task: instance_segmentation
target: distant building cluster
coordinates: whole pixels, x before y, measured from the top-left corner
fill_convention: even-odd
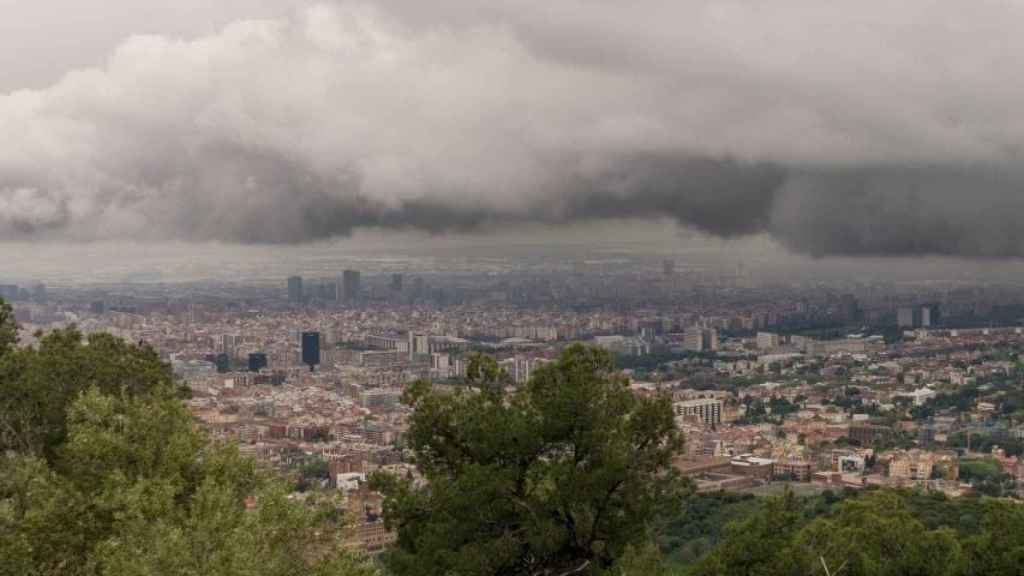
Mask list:
[[[36,342],[36,331],[74,325],[85,333],[105,332],[152,345],[192,393],[188,407],[213,438],[238,442],[242,451],[288,474],[320,469],[319,476],[303,479],[339,491],[353,520],[350,544],[375,554],[395,541],[380,519],[380,500],[366,485],[367,474],[386,469],[419,480],[405,445],[409,410],[401,401],[408,383],[425,378],[441,390],[463,386],[474,353],[494,355],[508,385],[523,386],[571,344],[584,343],[609,351],[635,394],[670,397],[673,415],[687,442],[675,465],[703,491],[746,490],[782,481],[829,487],[907,486],[954,495],[995,488],[959,473],[977,462],[998,470],[1010,495],[1024,482],[1024,428],[1014,403],[1023,376],[1019,362],[1024,334],[1014,320],[995,323],[1002,311],[1022,309],[1004,292],[953,286],[942,289],[858,283],[830,289],[817,282],[758,286],[744,266],[716,273],[677,258],[656,257],[622,271],[613,259],[553,263],[543,260],[512,269],[506,262],[480,264],[481,271],[415,272],[390,264],[370,273],[343,267],[242,288],[161,286],[72,288],[0,284],[0,296],[14,305],[24,346]]]

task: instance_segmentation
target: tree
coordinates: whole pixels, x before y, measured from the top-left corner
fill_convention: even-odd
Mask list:
[[[983,529],[981,533],[965,542],[964,548],[968,559],[968,569],[966,573],[971,576],[1018,574],[1024,563],[1024,511],[1020,506],[996,501],[989,501],[984,503]]]
[[[0,297],[0,358],[8,351],[12,350],[17,343],[17,335],[18,327],[15,321],[12,307]]]
[[[667,576],[670,572],[657,548],[652,542],[648,542],[639,547],[631,545],[627,546],[618,562],[611,572],[611,576]]]
[[[794,560],[791,552],[794,535],[804,522],[800,509],[800,503],[788,486],[783,495],[766,499],[762,510],[743,521],[731,523],[726,527],[722,542],[718,545],[696,565],[693,573],[698,576],[746,576],[784,574],[791,574]]]
[[[108,337],[91,337],[86,347],[78,334],[68,330],[47,337],[38,349],[18,350],[2,358],[4,388],[33,384],[40,387],[29,402],[4,404],[6,423],[18,426],[13,441],[0,454],[0,576],[84,575],[97,576],[143,575],[350,576],[369,574],[370,570],[343,552],[338,505],[315,492],[302,501],[293,500],[283,482],[262,471],[232,445],[212,444],[195,426],[168,374],[147,347],[132,346]]]
[[[874,576],[914,574],[939,576],[960,574],[964,567],[963,556],[955,532],[950,529],[929,530],[913,516],[912,512],[898,495],[890,492],[881,492],[861,498],[842,502],[833,516],[817,519],[802,530],[796,540],[794,555],[803,566],[796,573],[809,574],[823,574],[822,566],[827,565],[836,574],[841,566],[844,576]]]
[[[68,437],[51,469],[42,459],[24,455],[6,455],[0,475],[0,501],[4,502],[0,525],[5,536],[0,542],[0,573],[121,575],[126,574],[247,574],[272,576],[311,575],[343,558],[337,526],[323,520],[327,510],[290,501],[283,484],[257,470],[253,461],[243,457],[231,445],[211,445],[191,426],[191,415],[168,388],[142,397],[104,395],[93,387],[74,401],[69,410]]]
[[[799,513],[799,501],[789,496],[765,499],[760,512],[728,525],[723,539],[687,573],[698,575],[803,576],[831,573],[851,576],[874,575],[963,576],[1012,576],[1020,574],[1024,561],[1024,509],[1009,501],[984,498],[948,498],[939,493],[871,489],[845,492],[840,500],[835,494],[824,493]]]
[[[153,389],[173,386],[172,374],[153,349],[145,344],[133,345],[107,334],[93,334],[86,338],[73,328],[51,332],[42,339],[37,347],[14,350],[0,357],[0,452],[8,450],[36,454],[52,460],[56,448],[66,439],[66,409],[77,396],[91,387],[108,394],[124,391],[130,395],[143,394]]]
[[[694,494],[687,498],[678,513],[671,515],[657,531],[658,544],[668,561],[677,566],[691,565],[704,555],[719,540],[726,525],[733,521],[740,521],[760,511],[760,502],[751,494],[718,492],[707,494]]]
[[[296,489],[301,492],[305,492],[316,485],[329,479],[330,475],[328,462],[320,455],[310,455],[300,463],[296,483]]]
[[[726,529],[726,536],[696,567],[693,573],[700,576],[725,575],[769,576],[826,575],[826,565],[829,573],[850,576],[898,575],[957,576],[967,573],[969,562],[962,545],[963,537],[950,526],[928,528],[904,499],[912,496],[922,505],[919,495],[906,495],[892,491],[869,491],[856,496],[847,497],[828,506],[823,510],[800,510],[800,502],[790,493],[766,500],[760,513]],[[988,548],[980,541],[976,548],[1005,550],[1012,547],[1002,542]],[[991,573],[996,576],[1015,572],[997,572]]]
[[[626,381],[614,372],[612,358],[606,351],[577,345],[566,349],[558,361],[540,368],[525,386],[509,391],[493,358],[474,357],[466,386],[447,394],[433,390],[428,382],[418,382],[406,392],[405,402],[413,408],[407,439],[426,481],[423,485],[391,476],[375,475],[373,485],[385,494],[384,513],[387,524],[398,531],[398,544],[388,563],[397,575],[493,574],[520,575],[594,574],[613,568],[629,552],[630,566],[648,563],[650,530],[659,515],[677,509],[686,486],[670,464],[682,443],[668,399],[639,397],[630,391]]]

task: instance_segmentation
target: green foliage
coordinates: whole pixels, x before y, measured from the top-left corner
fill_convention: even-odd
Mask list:
[[[577,346],[566,349],[559,361],[539,369],[528,384],[511,392],[501,385],[502,375],[493,359],[477,357],[470,373],[471,385],[448,394],[436,392],[424,381],[409,388],[405,400],[414,410],[406,439],[427,482],[424,486],[390,476],[376,476],[373,484],[385,494],[385,520],[398,531],[398,546],[387,562],[397,575],[601,573],[615,568],[627,556],[634,567],[651,561],[646,549],[654,519],[677,508],[686,485],[670,465],[682,442],[667,398],[645,398],[631,393],[625,380],[614,374],[612,358],[600,349]]]
[[[948,393],[940,393],[933,398],[928,400],[926,405],[930,412],[952,409],[962,412],[970,411],[974,406],[981,392],[980,385],[977,383],[959,387],[955,391]]]
[[[985,500],[978,498],[949,498],[940,492],[926,493],[915,491],[900,491],[900,495],[902,499],[913,512],[914,516],[929,529],[948,528],[955,529],[961,537],[977,535],[981,530],[981,521],[985,513]]]
[[[146,344],[134,345],[107,334],[93,334],[86,339],[74,328],[52,332],[44,337],[37,347],[14,350],[0,357],[0,452],[11,450],[39,455],[52,461],[55,449],[66,440],[66,409],[77,396],[92,387],[105,394],[119,394],[122,390],[131,395],[143,394],[153,389],[171,386],[172,376],[167,366],[161,363],[156,352]]]
[[[988,501],[985,505],[982,533],[968,540],[964,545],[968,568],[965,572],[968,576],[979,576],[1020,574],[1024,563],[1024,510],[1018,505],[1010,505],[996,501]]]
[[[913,516],[909,508],[895,493],[879,492],[862,498],[845,501],[838,506],[834,514],[814,521],[803,529],[796,538],[793,554],[803,573],[816,573],[823,562],[834,571],[844,566],[842,573],[851,576],[875,576],[913,574],[942,575],[960,574],[963,569],[963,558],[954,532],[949,529],[929,530]]]
[[[0,477],[3,570],[13,574],[237,574],[270,575],[313,574],[340,553],[337,526],[320,521],[320,509],[292,502],[281,484],[259,473],[250,459],[241,457],[233,446],[210,446],[192,426],[189,413],[170,389],[158,389],[145,396],[105,395],[91,387],[68,408],[68,440],[60,446],[52,466],[32,455],[6,455]],[[254,504],[250,511],[244,504],[249,497]]]
[[[31,402],[5,400],[5,423],[20,426],[0,457],[0,576],[242,575],[249,576],[364,575],[369,571],[343,553],[337,507],[314,494],[303,502],[294,501],[282,483],[260,471],[232,445],[212,445],[195,427],[190,414],[152,351],[107,337],[90,337],[87,346],[73,330],[47,336],[40,348],[5,354],[1,383],[6,391],[34,383],[33,399],[46,408],[21,415],[17,411],[32,409]]]
[[[612,569],[605,572],[612,576],[667,576],[670,572],[656,546],[649,541],[639,546],[627,545],[621,557]]]
[[[687,499],[680,513],[670,519],[659,529],[658,543],[666,559],[671,566],[681,568],[690,567],[699,561],[729,534],[749,532],[754,525],[765,527],[752,519],[764,510],[766,501],[751,494],[720,492],[715,494],[693,495]],[[858,492],[851,490],[836,492],[826,490],[818,495],[798,497],[789,492],[790,503],[796,524],[803,525],[820,516],[830,513],[836,504],[848,498],[856,497]],[[730,528],[731,524],[740,528]]]
[[[12,350],[17,343],[17,335],[18,327],[15,321],[12,307],[0,297],[0,358],[8,351]]]
[[[972,498],[950,499],[943,496],[914,492],[881,490],[865,492],[838,502],[822,515],[800,515],[797,502],[789,496],[767,499],[759,512],[744,520],[730,524],[722,541],[693,568],[692,575],[727,575],[794,576],[808,574],[825,574],[825,566],[834,574],[854,576],[894,575],[949,576],[1006,576],[1019,574],[1024,561],[1024,508],[1003,501]]]
[[[310,455],[304,462],[299,465],[296,489],[301,492],[305,492],[323,481],[329,479],[329,466],[326,460],[320,455]]]
[[[658,543],[667,560],[676,566],[687,566],[695,562],[713,547],[719,540],[725,527],[731,522],[744,520],[760,509],[760,502],[752,495],[745,495],[730,493],[718,493],[706,495],[694,495],[686,499],[680,513],[668,519],[659,531]]]
[[[995,458],[961,459],[959,470],[961,480],[970,482],[977,492],[984,495],[997,497],[1008,496],[1014,492],[1016,483],[1012,476],[1004,472],[999,462]]]
[[[972,431],[969,438],[971,450],[984,453],[989,453],[993,448],[997,447],[1003,449],[1008,456],[1024,456],[1024,441],[1011,437],[997,437],[993,434],[981,432],[981,433]],[[966,448],[968,443],[967,434],[963,431],[959,431],[950,435],[947,441],[948,446],[960,448]]]
[[[744,417],[738,420],[736,424],[752,424],[768,422],[772,423],[781,424],[786,416],[800,410],[800,406],[791,402],[787,399],[783,397],[773,397],[769,399],[767,403],[762,399],[747,396],[743,398],[747,408]]]
[[[793,546],[794,535],[803,522],[799,501],[791,491],[787,490],[782,496],[769,498],[764,501],[762,510],[743,521],[727,524],[722,542],[718,545],[695,566],[693,574],[711,576],[756,575],[787,574],[792,572],[794,559],[790,551]]]
[[[982,481],[996,477],[1003,473],[1000,463],[993,458],[979,458],[975,459],[964,459],[959,462],[959,473],[962,480],[969,481],[978,480]]]

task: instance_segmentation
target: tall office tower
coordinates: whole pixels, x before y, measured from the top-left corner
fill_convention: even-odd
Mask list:
[[[225,353],[221,353],[214,356],[214,363],[216,367],[218,373],[225,373],[230,372],[231,368],[231,361],[229,356]]]
[[[403,287],[403,275],[400,273],[392,274],[391,279],[390,287],[392,291],[398,292],[402,291]]]
[[[432,351],[430,348],[430,337],[426,334],[417,334],[410,331],[408,335],[409,341],[409,356],[411,360],[418,355],[430,354]]]
[[[262,369],[268,367],[268,358],[266,354],[257,352],[259,353],[250,353],[248,357],[248,370],[251,372],[258,372]]]
[[[693,328],[686,331],[684,336],[683,347],[685,350],[698,352],[711,351],[717,351],[719,348],[719,335],[717,329],[707,329]]]
[[[927,304],[921,307],[920,313],[921,319],[921,327],[933,327],[939,324],[940,316],[940,312],[939,305],[934,303],[930,304]]]
[[[899,328],[914,328],[922,326],[921,309],[916,307],[899,307],[897,311],[897,323]]]
[[[675,271],[675,260],[665,259],[662,264],[663,268],[663,272],[664,276],[672,276]]]
[[[705,346],[703,332],[700,328],[695,329],[690,329],[686,331],[684,335],[683,346],[685,350],[699,352],[705,350]]]
[[[288,278],[287,284],[288,288],[288,301],[294,303],[300,303],[304,301],[303,284],[303,280],[301,276],[293,276]]]
[[[320,364],[321,351],[320,350],[320,332],[303,332],[301,338],[301,355],[303,364],[309,365],[310,371],[314,370],[315,366]]]
[[[704,331],[704,336],[708,351],[718,351],[719,349],[720,341],[719,334],[717,329],[710,329]]]
[[[644,339],[650,341],[655,337],[663,333],[663,325],[661,319],[648,319],[638,321],[636,330],[639,336]]]
[[[229,358],[233,359],[237,357],[237,348],[242,342],[241,336],[236,334],[224,334],[222,337],[222,352],[228,355]]]
[[[355,302],[359,299],[361,277],[360,276],[360,272],[355,270],[345,270],[343,273],[342,288],[343,286],[343,297],[346,302]]]

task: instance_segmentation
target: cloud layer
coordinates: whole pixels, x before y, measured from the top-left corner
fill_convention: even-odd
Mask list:
[[[613,218],[674,218],[682,226],[722,237],[766,233],[793,251],[824,256],[934,254],[993,257],[1024,255],[1024,236],[1015,225],[1024,214],[1024,174],[1019,167],[1024,139],[1024,78],[1013,58],[1024,51],[1024,8],[1012,2],[979,2],[968,13],[955,1],[860,2],[839,8],[812,1],[541,1],[381,0],[375,5],[339,3],[311,5],[287,19],[239,21],[216,34],[187,41],[159,36],[130,37],[98,68],[73,71],[49,89],[0,94],[0,239],[159,239],[296,242],[347,234],[360,226],[408,228],[437,232],[481,232],[497,225]]]

